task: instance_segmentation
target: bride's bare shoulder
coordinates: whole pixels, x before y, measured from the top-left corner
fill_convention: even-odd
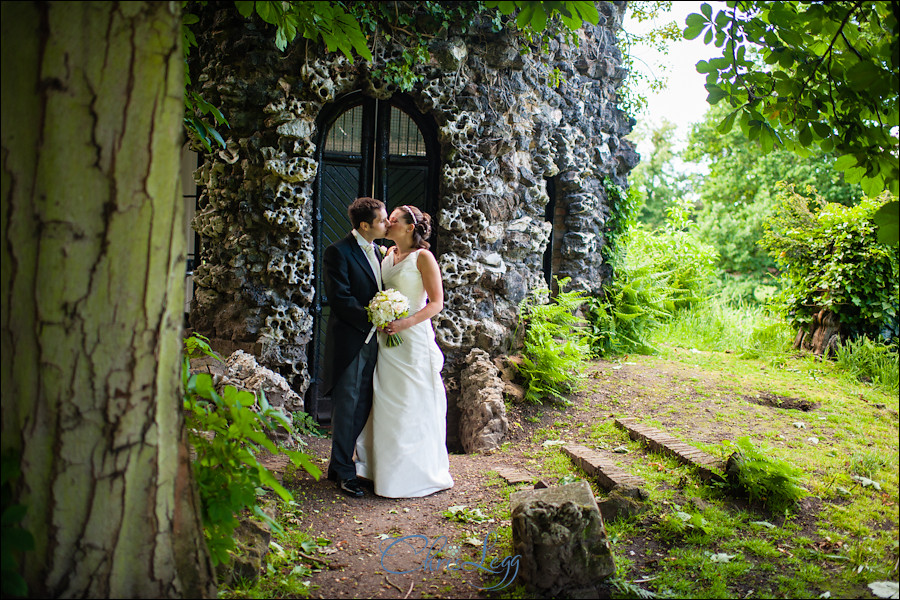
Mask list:
[[[416,262],[417,260],[417,265],[428,264],[432,264],[437,265],[437,260],[433,253],[428,249],[422,248],[417,251]]]

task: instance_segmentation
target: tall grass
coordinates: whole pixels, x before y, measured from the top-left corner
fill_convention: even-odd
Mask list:
[[[875,385],[889,391],[896,393],[900,390],[900,357],[896,346],[887,346],[862,336],[854,340],[839,344],[836,351],[835,363],[837,368],[848,373],[858,379],[871,382]]]
[[[676,313],[670,321],[661,324],[652,333],[651,339],[654,344],[674,344],[710,351],[727,351],[740,352],[744,358],[758,358],[790,351],[793,333],[785,321],[773,315],[762,306],[744,303],[732,304],[715,296]]]

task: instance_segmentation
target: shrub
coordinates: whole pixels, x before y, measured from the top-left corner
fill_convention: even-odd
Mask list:
[[[733,451],[726,464],[726,485],[731,492],[748,496],[751,502],[759,502],[771,511],[780,513],[794,506],[807,492],[800,484],[802,472],[797,468],[783,461],[769,457],[766,452],[753,446],[749,437],[741,437],[735,442],[725,441],[722,446],[728,451]]]
[[[559,292],[555,298],[549,298],[549,289],[537,288],[519,304],[520,321],[525,327],[525,332],[522,364],[517,367],[525,378],[527,387],[525,401],[538,404],[548,397],[567,402],[565,395],[576,390],[582,378],[582,373],[590,351],[586,338],[589,334],[583,319],[575,315],[575,311],[587,300],[581,291],[563,292],[569,281],[569,277],[557,281]]]
[[[292,425],[280,410],[271,408],[261,392],[259,398],[247,391],[238,391],[234,386],[226,386],[220,396],[214,388],[212,378],[208,373],[190,374],[190,359],[204,354],[219,359],[210,349],[205,338],[195,334],[184,341],[183,383],[185,391],[184,404],[189,441],[196,453],[192,466],[201,501],[201,514],[206,541],[214,564],[226,562],[234,545],[233,532],[238,524],[237,515],[247,508],[277,531],[278,525],[261,510],[257,502],[257,488],[267,487],[273,490],[285,501],[293,497],[257,459],[257,454],[264,449],[274,454],[284,453],[296,464],[317,478],[322,474],[304,453],[280,448],[269,439],[267,432],[282,427],[291,433]]]
[[[819,311],[826,308],[836,314],[845,338],[862,335],[896,341],[898,334],[898,315],[900,290],[896,249],[878,243],[872,218],[876,211],[891,199],[887,193],[875,198],[865,198],[853,207],[826,202],[809,186],[806,190],[808,196],[796,192],[793,186],[780,183],[779,204],[774,215],[766,224],[766,231],[760,243],[775,259],[780,269],[783,289],[779,298],[792,325],[797,328],[806,328]]]
[[[607,287],[605,298],[591,300],[588,313],[592,328],[592,351],[599,356],[631,352],[647,353],[655,351],[649,339],[651,331],[661,323],[667,321],[677,312],[697,304],[708,296],[713,279],[716,257],[714,249],[700,240],[694,232],[687,203],[677,201],[669,210],[667,225],[663,230],[651,232],[641,227],[635,227],[630,231],[616,260],[614,281]]]

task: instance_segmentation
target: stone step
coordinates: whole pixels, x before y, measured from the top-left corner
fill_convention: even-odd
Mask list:
[[[499,476],[505,480],[509,485],[513,485],[526,482],[530,483],[534,482],[535,477],[529,473],[521,471],[511,467],[498,467],[496,470]]]
[[[724,463],[720,460],[660,430],[637,423],[635,418],[615,419],[615,424],[626,431],[631,439],[641,441],[650,449],[673,457],[683,464],[696,467],[702,479],[707,480],[713,479],[722,481],[722,476],[714,471],[724,472]]]
[[[589,475],[596,478],[601,487],[608,492],[618,487],[623,490],[634,489],[641,490],[646,483],[642,478],[630,474],[614,464],[599,452],[580,444],[569,444],[562,446],[563,452],[567,454],[577,466],[581,468]]]

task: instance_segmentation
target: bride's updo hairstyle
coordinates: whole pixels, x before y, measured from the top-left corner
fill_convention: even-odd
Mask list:
[[[431,236],[432,232],[431,216],[427,213],[422,211],[416,207],[411,205],[404,205],[399,207],[405,223],[415,225],[412,233],[413,239],[413,244],[414,248],[427,249],[431,246],[426,240]]]

